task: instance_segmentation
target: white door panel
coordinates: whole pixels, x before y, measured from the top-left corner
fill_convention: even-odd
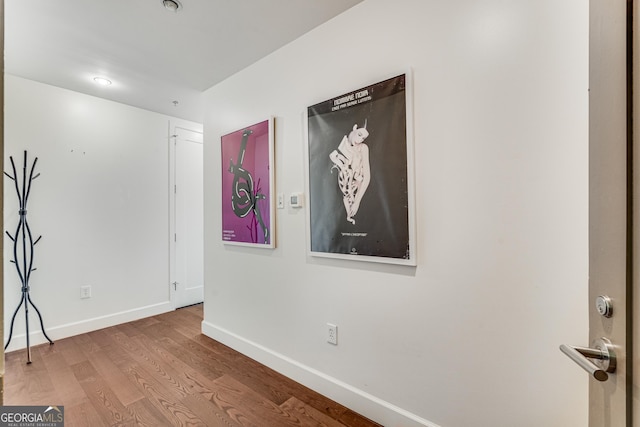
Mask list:
[[[172,262],[172,293],[173,305],[177,308],[202,302],[204,281],[203,264],[203,137],[201,132],[178,127],[174,127],[173,137],[173,157],[174,171],[173,196],[174,220]]]

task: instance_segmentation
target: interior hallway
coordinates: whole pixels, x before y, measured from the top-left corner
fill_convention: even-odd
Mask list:
[[[26,350],[6,353],[5,405],[64,405],[66,426],[214,426],[379,426],[373,422],[221,344],[203,335],[200,331],[204,307],[200,304],[156,316],[56,341],[54,345],[42,345],[32,348],[32,364],[26,365]]]

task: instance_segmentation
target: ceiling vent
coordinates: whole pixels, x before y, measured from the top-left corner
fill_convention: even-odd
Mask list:
[[[182,7],[181,3],[177,0],[163,0],[162,2],[164,7],[169,10],[175,12],[176,12],[182,9]]]

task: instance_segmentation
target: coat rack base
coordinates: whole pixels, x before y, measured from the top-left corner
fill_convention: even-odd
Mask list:
[[[44,323],[40,312],[36,306],[32,301],[30,297],[29,290],[23,288],[20,302],[14,312],[12,317],[9,337],[4,349],[5,351],[8,347],[12,338],[15,319],[21,307],[24,305],[25,314],[26,336],[27,365],[32,363],[31,356],[29,324],[29,306],[31,306],[37,313],[41,328],[43,334],[48,341],[50,345],[53,345],[54,343],[47,334],[44,327]]]

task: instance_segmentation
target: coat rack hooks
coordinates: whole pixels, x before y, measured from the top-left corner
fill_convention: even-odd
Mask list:
[[[31,273],[37,269],[33,267],[34,247],[40,240],[42,236],[38,236],[34,242],[27,220],[27,203],[33,180],[39,177],[40,173],[33,175],[38,158],[36,157],[31,165],[29,174],[27,176],[27,152],[25,149],[22,176],[22,180],[20,181],[13,158],[10,156],[12,175],[5,171],[4,175],[14,181],[15,188],[19,202],[19,221],[13,236],[8,231],[4,232],[13,241],[13,259],[10,260],[16,267],[19,278],[22,284],[22,297],[12,317],[9,337],[4,349],[6,350],[12,338],[15,318],[20,308],[24,303],[25,313],[26,341],[27,349],[27,364],[32,364],[31,357],[29,323],[29,304],[34,308],[38,316],[43,334],[52,346],[54,343],[45,332],[43,320],[40,312],[33,302],[30,296],[30,288],[29,284]]]

